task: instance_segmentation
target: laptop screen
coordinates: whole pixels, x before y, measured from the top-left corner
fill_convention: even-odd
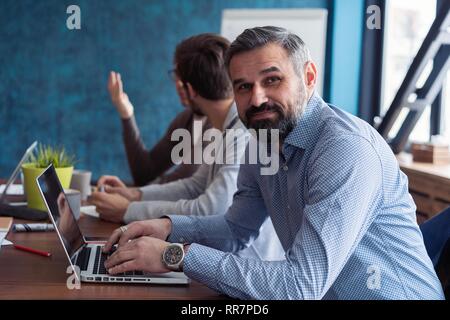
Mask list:
[[[28,148],[25,152],[21,159],[14,170],[11,176],[7,182],[4,189],[2,194],[0,196],[0,203],[2,203],[6,198],[7,193],[8,189],[12,183],[14,183],[15,179],[16,179],[19,172],[23,163],[28,160],[28,159],[36,147],[37,145],[37,141],[34,141]]]
[[[83,236],[79,228],[75,217],[60,183],[53,165],[50,165],[37,180],[48,208],[52,217],[56,228],[68,255],[71,259],[73,255],[85,242]]]

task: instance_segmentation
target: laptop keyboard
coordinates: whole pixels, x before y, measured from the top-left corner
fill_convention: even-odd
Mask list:
[[[93,249],[96,250],[94,263],[93,274],[104,275],[108,275],[108,273],[104,265],[104,264],[108,257],[114,253],[116,249],[114,246],[109,253],[103,253],[101,245]],[[92,248],[86,246],[78,255],[76,263],[80,268],[81,271],[86,271],[88,267],[90,255]],[[143,276],[143,271],[131,271],[115,275],[116,276]]]
[[[91,248],[87,247],[84,247],[78,255],[75,264],[79,267],[81,271],[86,271],[88,267],[90,252],[91,254]]]

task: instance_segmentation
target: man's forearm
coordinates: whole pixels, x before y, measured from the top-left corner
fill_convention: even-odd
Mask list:
[[[163,157],[165,148],[164,143],[158,142],[154,149],[159,149],[154,153],[160,153],[158,157],[153,156],[156,160],[152,159],[152,154],[153,148],[151,151],[146,148],[143,142],[134,116],[133,116],[128,119],[122,119],[123,134],[123,138],[128,161],[128,162],[135,184],[139,186],[145,185],[159,176],[173,165]]]
[[[216,215],[205,217],[186,216],[174,215],[168,215],[172,222],[172,232],[168,239],[169,242],[188,243],[196,243],[227,252],[237,252],[245,247],[244,243],[234,237],[223,215]]]
[[[295,260],[273,261],[264,261],[257,259],[242,258],[234,254],[224,252],[197,244],[192,244],[185,258],[183,271],[190,278],[202,283],[215,290],[234,298],[243,299],[296,299],[300,300],[305,299],[320,299],[324,293],[324,287],[316,284],[314,275],[311,284],[307,282],[308,278],[299,276],[299,269]]]

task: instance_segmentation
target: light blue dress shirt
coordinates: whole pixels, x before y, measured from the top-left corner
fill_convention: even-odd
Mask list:
[[[177,242],[181,239],[192,244],[185,258],[184,271],[188,276],[222,293],[241,299],[443,299],[443,292],[425,248],[415,215],[415,205],[408,191],[407,177],[400,171],[396,158],[383,138],[367,123],[335,107],[328,105],[315,93],[309,101],[297,125],[284,141],[280,158],[280,168],[276,175],[268,176],[260,175],[259,165],[241,165],[238,180],[238,188],[231,207],[225,215],[205,217],[171,216],[173,227],[169,241]],[[286,260],[271,262],[239,257],[230,253],[250,244],[258,235],[259,228],[269,216],[286,253]]]
[[[164,184],[152,184],[141,188],[143,201],[133,202],[128,206],[124,219],[126,223],[142,220],[158,218],[170,214],[175,215],[193,215],[197,216],[224,215],[232,202],[233,196],[237,189],[237,178],[239,170],[240,160],[245,152],[248,133],[245,127],[239,119],[236,105],[234,104],[230,107],[223,126],[224,130],[232,129],[236,134],[234,139],[225,138],[221,141],[217,141],[218,147],[216,156],[218,160],[223,155],[222,162],[216,161],[212,164],[203,163],[191,177]],[[260,229],[260,237],[249,246],[239,252],[239,256],[259,258],[263,260],[284,260],[284,251],[271,223],[268,219]]]

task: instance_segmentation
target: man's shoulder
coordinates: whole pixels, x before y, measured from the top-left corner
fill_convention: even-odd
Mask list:
[[[186,107],[183,111],[179,112],[176,116],[171,122],[169,126],[169,131],[172,131],[179,128],[188,129],[193,126],[192,125],[193,117],[193,113],[191,109]]]
[[[363,120],[333,105],[326,105],[321,112],[321,121],[318,127],[320,133],[318,136],[317,146],[333,143],[341,143],[352,142],[358,144],[368,144],[376,148],[378,148],[380,144],[385,144],[385,142],[373,127]]]
[[[314,146],[314,150],[311,154],[312,158],[316,156],[323,157],[329,156],[333,159],[340,159],[345,161],[345,156],[354,153],[360,154],[361,158],[372,157],[378,158],[380,154],[384,152],[386,143],[376,131],[376,130],[363,120],[335,106],[326,104],[321,108],[320,121],[317,127],[318,132],[316,142]]]

